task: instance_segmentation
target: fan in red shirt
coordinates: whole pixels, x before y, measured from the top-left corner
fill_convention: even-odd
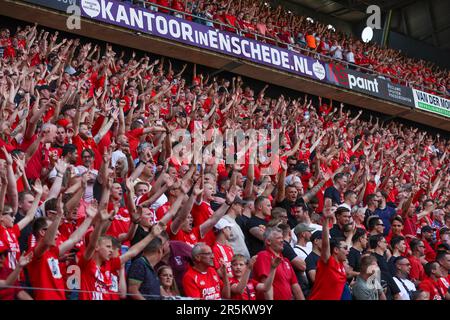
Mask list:
[[[201,178],[199,179],[193,189],[193,191],[189,199],[177,215],[174,220],[168,223],[167,230],[171,240],[183,241],[192,246],[204,239],[206,234],[212,230],[214,226],[224,215],[236,197],[236,188],[231,188],[226,196],[226,202],[221,205],[213,215],[199,225],[193,227],[193,218],[190,212],[192,209],[195,198],[201,195],[203,191],[200,187]],[[215,241],[214,233],[213,235]]]
[[[213,196],[215,192],[215,187],[209,183],[205,184],[203,192],[201,196],[197,197],[197,202],[193,205],[192,212],[193,221],[195,226],[199,226],[210,218],[214,213],[210,205],[210,201],[213,200]],[[212,230],[207,233],[203,235],[206,243],[211,246],[215,243],[215,236]]]
[[[120,270],[125,263],[139,254],[151,240],[159,235],[164,227],[164,225],[154,225],[151,232],[143,239],[132,247],[124,254],[118,257],[113,257],[113,246],[111,236],[100,236],[105,224],[111,217],[113,213],[109,214],[106,210],[100,210],[94,230],[90,236],[87,246],[84,252],[80,252],[78,264],[81,272],[80,300],[111,300],[117,292],[114,288],[114,275],[120,274]],[[104,189],[103,192],[108,192]]]
[[[213,253],[210,247],[204,243],[197,243],[192,250],[192,257],[193,265],[189,267],[183,278],[183,286],[186,296],[194,298],[198,298],[204,300],[209,300],[230,299],[230,286],[225,264],[221,264],[220,268],[217,272],[213,265]]]
[[[256,290],[260,291],[264,290],[264,284],[260,284],[255,280],[250,278],[250,274],[252,271],[254,264],[256,260],[256,255],[251,259],[247,260],[243,255],[237,254],[232,257],[231,265],[233,276],[230,280],[231,299],[236,300],[256,300]],[[275,270],[278,265],[271,268],[271,273],[268,278],[273,281]],[[277,260],[281,263],[281,258]]]
[[[288,259],[282,256],[283,246],[283,238],[282,231],[276,227],[274,228],[268,228],[264,234],[266,249],[258,253],[253,269],[253,277],[260,283],[265,283],[268,279],[273,281],[272,284],[273,290],[265,291],[264,296],[258,291],[258,299],[269,300],[304,300],[305,298],[299,285],[293,268]],[[273,273],[272,268],[277,264],[272,280],[270,278]]]
[[[348,248],[344,239],[332,239],[330,242],[329,235],[329,227],[328,220],[331,219],[334,213],[332,207],[324,208],[324,219],[322,225],[322,240],[321,255],[317,266],[317,270],[313,287],[308,300],[340,300],[343,293],[345,284],[347,279],[344,264],[347,258],[348,252]]]
[[[64,213],[62,202],[62,196],[58,197],[57,215],[52,223],[48,218],[42,217],[36,219],[33,225],[33,233],[36,238],[37,244],[31,251],[33,254],[33,258],[28,268],[28,273],[31,285],[37,288],[45,288],[49,290],[34,290],[34,298],[37,300],[66,300],[65,290],[65,275],[61,272],[59,259],[67,252],[71,250],[82,238],[90,226],[94,217],[97,213],[97,205],[91,205],[86,211],[87,216],[84,221],[76,231],[65,241],[58,246],[56,244],[56,239],[59,233],[58,228]]]
[[[438,262],[434,261],[435,262],[430,262],[425,265],[424,269],[427,276],[419,285],[419,289],[428,292],[430,296],[429,299],[432,300],[450,300],[450,294],[448,291],[449,288],[444,285],[439,279],[444,276]]]
[[[425,247],[422,241],[418,239],[412,239],[409,245],[411,249],[412,253],[408,258],[408,259],[411,264],[411,268],[409,276],[410,279],[417,284],[425,278],[425,274],[424,269],[422,264],[422,260],[425,255],[424,251]]]
[[[223,218],[218,221],[214,227],[216,234],[216,242],[212,248],[214,256],[214,266],[217,270],[222,262],[225,264],[227,273],[230,278],[233,276],[231,268],[231,262],[234,255],[233,249],[228,244],[228,242],[231,238],[231,228],[233,225],[225,219]]]
[[[0,300],[14,300],[17,298],[20,300],[32,300],[28,293],[18,288],[9,288],[1,289],[4,287],[12,286],[16,287],[20,287],[20,283],[18,281],[19,276],[25,266],[28,265],[32,258],[32,254],[30,253],[26,255],[21,256],[19,260],[15,269],[13,270],[7,267],[5,263],[9,252],[9,247],[4,243],[0,239]]]

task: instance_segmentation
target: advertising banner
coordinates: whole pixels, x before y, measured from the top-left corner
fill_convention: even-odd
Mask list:
[[[205,49],[240,58],[299,75],[322,81],[325,77],[325,71],[324,64],[319,61],[285,49],[273,46],[229,32],[219,30],[200,24],[184,20],[180,18],[149,10],[145,8],[131,5],[127,3],[113,0],[81,0],[79,4],[82,16],[110,24],[119,26],[136,31],[179,42]]]
[[[450,118],[450,100],[431,94],[424,92],[419,90],[413,89],[415,107],[419,109],[437,114],[446,117]]]
[[[372,96],[374,96],[382,99],[411,107],[414,107],[414,102],[411,88],[398,85],[377,76],[370,75],[340,66],[335,64],[327,63],[325,68],[326,72],[326,81],[335,85]]]

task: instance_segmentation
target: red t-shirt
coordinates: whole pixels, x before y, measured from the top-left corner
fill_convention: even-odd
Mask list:
[[[326,264],[321,258],[318,262],[316,276],[315,280],[309,300],[340,300],[341,298],[346,280],[346,274],[343,262],[338,262],[332,255]]]
[[[167,231],[171,240],[176,240],[184,242],[193,247],[193,246],[201,240],[202,240],[200,233],[200,228],[197,226],[192,228],[192,231],[189,233],[184,232],[181,228],[176,235],[172,233],[171,227],[172,221],[170,221],[167,225]]]
[[[58,289],[56,290],[34,290],[34,300],[66,300],[64,289],[65,289],[64,279],[60,269],[59,256],[59,247],[53,246],[44,252],[42,256],[38,258],[34,257],[28,266],[28,271],[30,282],[33,287],[41,288]]]
[[[203,223],[209,219],[214,213],[214,212],[211,208],[210,204],[204,201],[202,201],[202,203],[198,205],[199,204],[194,203],[191,213],[192,214],[194,226],[198,227]],[[204,241],[211,247],[214,245],[215,241],[215,237],[214,232],[211,230],[205,234],[204,237]]]
[[[85,259],[83,254],[80,254],[78,263],[81,273],[81,291],[79,296],[79,300],[109,300],[110,288],[112,284],[111,279],[111,270],[115,270],[120,269],[121,264],[120,262],[120,258],[113,258],[102,266],[98,266],[93,259],[87,260]]]
[[[3,267],[7,267],[13,270],[15,269],[20,256],[20,248],[18,240],[20,236],[20,229],[16,223],[12,228],[6,228],[0,225],[0,241],[2,241],[4,245],[8,246],[9,250],[5,261]]]
[[[168,201],[165,203],[156,210],[156,218],[158,221],[161,220],[164,216],[169,210],[171,206],[171,203]]]
[[[442,282],[438,280],[436,281],[432,280],[431,278],[427,277],[419,284],[419,289],[428,292],[430,296],[428,300],[441,300],[445,299],[445,292],[446,294],[448,288],[445,288]]]
[[[0,289],[0,300],[15,300],[15,298],[18,293],[21,289],[17,288],[7,288],[3,289]],[[5,281],[8,277],[13,271],[13,270],[7,267],[1,266],[0,267],[0,279]],[[19,281],[13,282],[13,286],[17,287],[21,287]]]
[[[199,298],[205,300],[217,300],[221,299],[221,289],[223,286],[223,284],[217,273],[215,269],[211,267],[205,272],[201,272],[191,267],[189,267],[187,271],[183,277],[183,285],[184,291],[186,296],[195,298]]]
[[[291,300],[293,296],[292,290],[291,286],[297,282],[297,278],[291,265],[288,259],[282,256],[281,255],[282,261],[275,271],[275,275],[273,283],[273,296],[274,300]],[[275,256],[275,254],[268,250],[264,250],[258,253],[256,261],[253,268],[253,278],[259,282],[263,282],[264,278],[268,277],[270,270],[271,261]],[[262,296],[258,295],[258,299],[265,300]]]
[[[49,151],[41,141],[36,151],[33,155],[28,161],[25,168],[25,172],[28,179],[36,179],[40,178],[42,168],[49,166]],[[21,149],[25,152],[28,147],[34,142],[37,137],[37,134],[30,140],[24,141],[21,145]]]
[[[144,128],[136,128],[138,129],[131,130],[127,132],[126,133],[127,139],[128,137],[130,151],[133,159],[137,159],[138,157],[138,151],[137,153],[139,142],[140,142],[140,138],[143,134]]]
[[[408,257],[408,259],[411,265],[409,276],[411,280],[411,281],[418,280],[422,281],[425,277],[425,274],[424,269],[419,259],[412,255]]]
[[[127,209],[123,207],[120,207],[116,215],[114,217],[106,234],[118,238],[120,234],[127,233],[129,229],[131,221],[129,213]]]
[[[214,267],[217,269],[221,268],[220,267],[220,259],[221,261],[222,259],[226,266],[229,277],[232,277],[233,275],[231,267],[231,261],[233,257],[234,253],[232,248],[228,245],[222,245],[216,242],[212,248],[212,249],[214,256]]]
[[[231,295],[231,299],[236,300],[256,300],[256,287],[258,283],[258,282],[253,279],[249,279],[246,286],[243,291],[242,294],[233,294]],[[234,284],[238,284],[239,280],[234,277],[233,277],[229,279],[230,283],[230,286]]]

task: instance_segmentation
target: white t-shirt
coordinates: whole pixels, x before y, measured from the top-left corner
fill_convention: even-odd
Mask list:
[[[312,243],[310,242],[308,242],[305,247],[297,245],[293,246],[295,247],[293,248],[298,257],[299,257],[303,260],[305,260],[307,256],[311,253],[312,249]]]
[[[240,254],[246,257],[246,258],[250,258],[250,254],[246,245],[245,241],[245,237],[240,227],[233,218],[228,215],[224,215],[223,219],[227,220],[228,222],[232,224],[231,229],[231,237],[229,240],[229,244],[232,248],[235,254]]]
[[[343,54],[341,46],[337,45],[339,46],[333,46],[330,48],[330,52],[333,52],[334,50],[333,57],[333,58],[338,59],[343,59]]]
[[[410,280],[406,279],[402,279],[402,281],[400,281],[397,277],[393,277],[394,280],[400,290],[400,296],[401,300],[410,300],[409,294],[408,293],[406,289],[406,287],[409,291],[416,291],[416,287],[415,286]],[[402,283],[403,281],[403,285]]]
[[[355,63],[354,55],[353,52],[349,51],[348,51],[345,55],[346,60],[351,63]]]

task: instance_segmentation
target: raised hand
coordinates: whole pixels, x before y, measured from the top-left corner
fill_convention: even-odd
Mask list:
[[[41,182],[41,180],[39,179],[37,179],[34,184],[32,188],[33,188],[33,190],[37,193],[35,194],[41,195],[43,192],[43,188]]]
[[[282,258],[280,257],[275,257],[271,259],[271,267],[272,269],[276,269],[280,264],[282,262]]]
[[[28,265],[32,260],[34,252],[32,251],[31,250],[28,254],[24,255],[22,255],[19,259],[19,266],[23,268],[24,267]]]
[[[88,207],[87,206],[86,213],[87,217],[92,218],[93,218],[97,215],[98,211],[98,202],[95,200],[93,200]]]
[[[3,147],[1,149],[5,157],[6,163],[8,166],[13,164],[13,160],[11,154],[6,150],[5,146],[1,146]]]

